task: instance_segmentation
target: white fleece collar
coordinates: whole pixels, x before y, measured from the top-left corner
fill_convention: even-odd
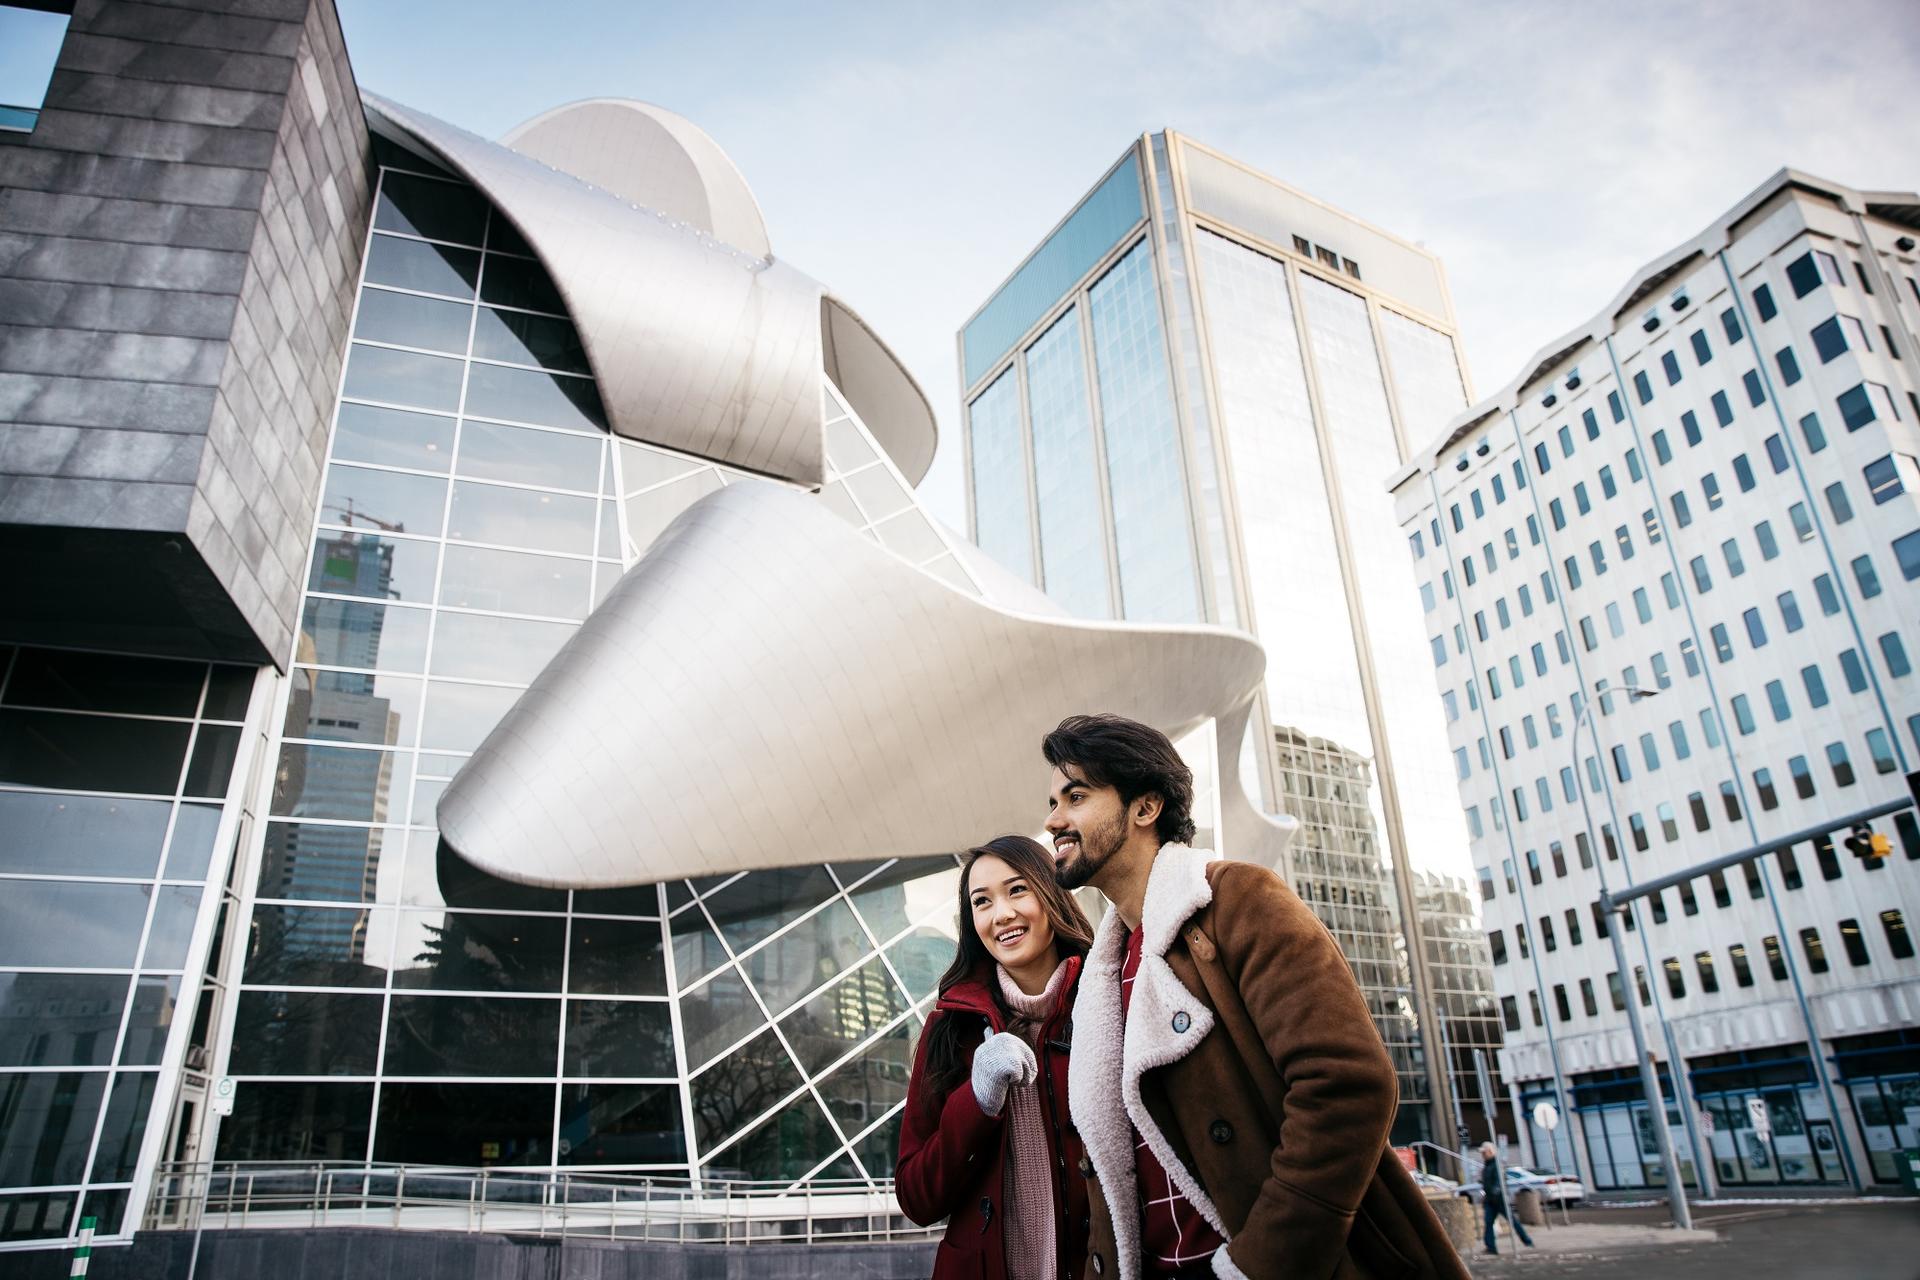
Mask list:
[[[1075,1040],[1069,1068],[1071,1114],[1104,1191],[1114,1227],[1119,1277],[1129,1280],[1140,1275],[1139,1195],[1136,1181],[1133,1132],[1137,1131],[1183,1194],[1225,1240],[1229,1235],[1214,1204],[1177,1155],[1144,1106],[1139,1085],[1144,1072],[1176,1062],[1196,1048],[1214,1026],[1213,1014],[1178,979],[1164,959],[1182,926],[1213,899],[1205,868],[1216,854],[1171,843],[1161,848],[1150,873],[1141,919],[1142,953],[1124,1023],[1121,1016],[1120,983],[1128,933],[1116,910],[1106,913],[1084,964],[1075,1009]]]

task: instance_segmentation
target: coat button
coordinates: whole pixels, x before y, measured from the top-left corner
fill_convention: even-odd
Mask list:
[[[1093,1178],[1093,1168],[1088,1157],[1083,1155],[1079,1160],[1077,1166],[1079,1172],[1083,1178]]]
[[[1232,1125],[1223,1119],[1217,1119],[1210,1125],[1209,1134],[1212,1141],[1220,1145],[1225,1145],[1232,1140],[1234,1133]]]
[[[1096,1251],[1091,1254],[1090,1262],[1093,1272],[1097,1275],[1104,1274],[1104,1260],[1102,1255]]]
[[[1189,1028],[1191,1024],[1191,1018],[1185,1010],[1174,1013],[1171,1022],[1173,1031],[1178,1034],[1184,1034]]]
[[[993,1214],[993,1205],[991,1199],[986,1197],[982,1197],[979,1202],[979,1209],[983,1222],[990,1222]]]

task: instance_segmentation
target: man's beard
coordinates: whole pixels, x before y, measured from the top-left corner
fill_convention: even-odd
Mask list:
[[[1124,817],[1103,828],[1084,828],[1080,831],[1079,848],[1074,857],[1064,866],[1057,869],[1057,880],[1064,889],[1071,891],[1085,887],[1125,842]]]

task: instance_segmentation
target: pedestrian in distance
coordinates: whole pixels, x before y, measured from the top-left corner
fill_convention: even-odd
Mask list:
[[[1496,1158],[1496,1146],[1491,1142],[1486,1142],[1479,1148],[1482,1159],[1481,1180],[1484,1223],[1484,1251],[1488,1254],[1497,1254],[1495,1227],[1498,1217],[1505,1216],[1511,1229],[1523,1245],[1531,1247],[1533,1242],[1523,1226],[1508,1208]]]
[[[1088,1160],[1091,1241],[1082,1276],[1094,1280],[1170,1277],[1467,1280],[1467,1273],[1427,1201],[1387,1143],[1399,1093],[1396,1075],[1347,963],[1325,927],[1273,871],[1193,848],[1192,775],[1162,732],[1117,716],[1069,716],[1042,743],[1052,770],[1047,824],[1063,886],[1093,885],[1111,902],[1086,960],[1076,1004],[1076,1050],[1070,1066],[1070,1105]]]
[[[897,1200],[906,1216],[923,1226],[947,1217],[948,1227],[936,1255],[933,1280],[1070,1280],[1085,1260],[1088,1212],[1082,1148],[1069,1123],[1067,1085],[1075,986],[1093,931],[1079,905],[1059,885],[1046,847],[1024,836],[1002,836],[971,851],[964,857],[959,882],[959,942],[954,960],[940,980],[935,1008],[920,1039],[904,1112],[895,1177]]]

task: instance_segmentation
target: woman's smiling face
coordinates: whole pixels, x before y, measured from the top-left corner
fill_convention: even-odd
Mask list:
[[[999,857],[987,853],[977,858],[970,866],[969,895],[973,926],[990,956],[1011,972],[1030,964],[1053,950],[1053,931],[1042,902],[1027,879]]]

